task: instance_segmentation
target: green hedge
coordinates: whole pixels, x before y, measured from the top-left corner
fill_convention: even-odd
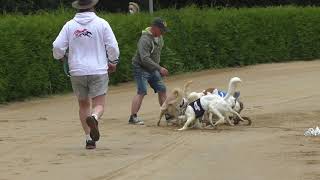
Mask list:
[[[285,7],[217,10],[213,9],[199,9],[190,7],[179,10],[170,9],[157,12],[154,16],[160,16],[167,20],[171,31],[165,38],[165,46],[162,57],[162,64],[168,68],[171,74],[205,69],[247,65],[261,63],[289,61],[300,59],[308,60],[320,58],[320,8],[306,7]],[[32,16],[4,15],[0,16],[0,102],[19,100],[32,96],[39,96],[59,93],[70,90],[70,82],[63,72],[62,65],[52,58],[52,43],[65,22],[74,16],[72,11],[59,10],[51,13],[43,12]],[[110,14],[98,13],[111,24],[118,40],[121,52],[121,63],[116,74],[110,79],[113,84],[132,80],[131,59],[136,49],[136,44],[142,29],[148,25],[152,17],[146,14],[130,16],[123,14]]]

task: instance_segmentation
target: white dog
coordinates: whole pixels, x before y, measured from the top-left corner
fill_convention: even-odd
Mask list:
[[[212,126],[216,126],[217,125],[225,122],[226,121],[231,125],[233,125],[229,118],[228,113],[235,114],[237,116],[238,116],[241,121],[244,121],[240,115],[236,111],[232,109],[233,105],[233,103],[237,103],[236,102],[229,99],[233,97],[232,95],[235,93],[236,86],[241,82],[241,78],[235,77],[230,80],[227,94],[225,97],[221,97],[217,92],[219,90],[215,90],[213,94],[208,94],[202,97],[190,104],[189,104],[187,108],[184,116],[180,116],[180,118],[186,119],[186,123],[184,125],[180,130],[186,130],[190,124],[197,120],[196,124],[200,124],[199,123],[197,119],[203,115],[205,111],[209,112],[209,120]],[[217,115],[219,119],[218,120],[215,124],[213,124],[212,119],[213,114]]]

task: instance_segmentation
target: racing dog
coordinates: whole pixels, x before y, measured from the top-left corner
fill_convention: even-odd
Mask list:
[[[229,100],[235,92],[235,90],[238,84],[241,83],[241,79],[237,77],[235,77],[230,80],[229,85],[228,91],[225,97],[222,97],[218,95],[218,91],[219,90],[215,89],[213,94],[208,94],[191,103],[188,105],[184,116],[180,116],[179,118],[184,119],[186,119],[186,122],[182,128],[178,129],[179,130],[186,130],[190,124],[195,122],[196,120],[196,124],[199,124],[198,119],[199,117],[203,116],[204,112],[208,110],[210,124],[213,126],[217,126],[217,125],[225,122],[226,120],[230,125],[234,125],[230,120],[228,114],[233,114],[237,116],[241,121],[245,121],[244,120],[236,111],[232,109],[233,102]],[[213,123],[212,118],[213,114],[217,116],[218,116],[219,120],[214,124]]]
[[[188,82],[184,84],[184,87],[182,91],[180,88],[176,88],[169,94],[167,98],[163,104],[160,108],[160,114],[157,126],[160,126],[160,123],[163,116],[166,115],[172,116],[172,119],[174,119],[178,120],[178,124],[180,124],[178,117],[179,116],[184,113],[184,111],[188,104],[188,100],[186,99],[189,89],[190,84],[192,84],[192,81],[188,81]]]

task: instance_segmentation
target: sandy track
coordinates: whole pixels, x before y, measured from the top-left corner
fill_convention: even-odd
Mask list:
[[[250,116],[254,122],[252,127],[241,126],[235,127],[224,126],[217,130],[191,130],[184,132],[176,132],[174,127],[166,127],[164,122],[161,127],[155,127],[159,110],[157,103],[157,97],[151,93],[146,97],[140,114],[145,120],[147,126],[128,126],[127,121],[130,107],[131,99],[135,92],[135,87],[133,83],[127,83],[111,88],[107,100],[107,107],[103,121],[100,125],[102,136],[97,149],[93,151],[88,151],[84,149],[83,135],[77,115],[78,108],[75,99],[72,94],[40,99],[19,103],[15,103],[0,107],[0,180],[23,179],[33,180],[52,179],[102,180],[111,179],[143,179],[162,180],[191,179],[260,180],[286,180],[320,180],[320,138],[307,138],[303,136],[304,129],[320,125],[320,86],[317,79],[320,75],[320,61],[251,66],[238,69],[211,70],[184,75],[173,76],[166,79],[169,89],[182,86],[186,81],[191,79],[197,83],[192,84],[192,89],[199,90],[212,86],[226,89],[229,78],[233,76],[240,76],[244,81],[240,88],[246,108],[243,114]]]

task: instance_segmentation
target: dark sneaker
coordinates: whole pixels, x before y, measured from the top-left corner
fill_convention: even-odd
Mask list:
[[[129,124],[140,125],[144,125],[144,124],[143,120],[139,118],[136,116],[131,115],[129,119]]]
[[[96,142],[92,140],[86,140],[86,149],[95,149],[96,147]]]
[[[90,129],[90,137],[91,137],[93,141],[98,141],[100,137],[100,135],[98,127],[98,122],[95,118],[94,116],[89,116],[88,118],[87,116],[86,122]]]

